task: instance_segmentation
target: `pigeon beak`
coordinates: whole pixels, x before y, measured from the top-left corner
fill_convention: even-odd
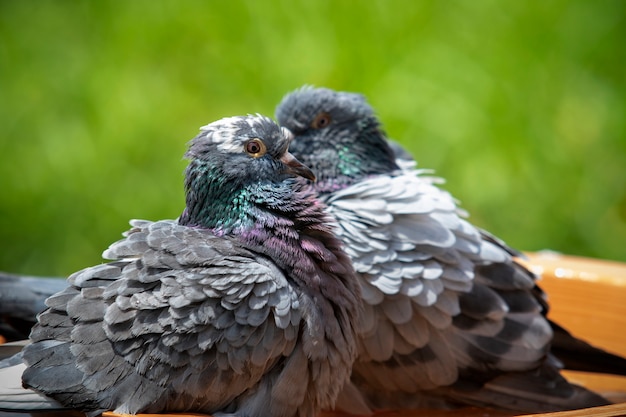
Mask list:
[[[316,180],[314,173],[306,166],[299,161],[289,152],[285,152],[285,154],[279,159],[284,163],[286,167],[286,172],[299,176],[303,177],[312,181]]]

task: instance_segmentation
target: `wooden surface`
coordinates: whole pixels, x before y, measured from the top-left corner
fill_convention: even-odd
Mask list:
[[[549,317],[579,337],[606,349],[626,355],[626,264],[575,257],[567,257],[551,254],[530,254],[528,262],[533,272],[544,273],[540,285],[548,295],[548,299],[552,308]]]
[[[527,264],[533,271],[544,274],[540,285],[548,295],[552,308],[549,317],[577,336],[614,353],[626,356],[626,264],[583,258],[556,255],[547,253],[528,254]],[[626,416],[626,377],[603,376],[578,372],[566,372],[568,379],[601,393],[614,401],[621,402],[610,406],[563,412],[531,415],[545,417],[594,417]],[[517,413],[510,413],[474,408],[465,408],[453,411],[435,410],[376,412],[375,417],[499,417],[521,415]],[[326,412],[319,417],[345,417],[349,414]],[[202,414],[167,414],[176,417],[203,416]],[[120,414],[107,412],[104,417],[116,417]],[[163,416],[143,413],[140,417]]]

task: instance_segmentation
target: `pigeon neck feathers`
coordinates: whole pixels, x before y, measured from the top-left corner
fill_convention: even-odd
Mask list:
[[[234,153],[242,153],[240,144],[227,142],[215,137],[208,128],[192,141],[187,155],[191,160],[185,174],[186,207],[179,220],[179,224],[211,230],[216,235],[236,239],[242,246],[269,257],[304,286],[312,290],[329,291],[339,298],[358,296],[358,285],[352,277],[353,271],[349,258],[343,253],[341,241],[335,237],[330,226],[334,221],[325,212],[325,207],[316,197],[314,190],[295,179],[295,174],[289,170],[305,170],[304,177],[313,178],[308,169],[298,167],[299,162],[287,159],[287,169],[275,166],[276,162],[286,159],[282,155],[288,155],[287,146],[291,138],[289,133],[271,122],[275,131],[259,132],[258,128],[247,134],[245,126],[233,136],[265,139],[267,157],[240,157]],[[350,295],[333,286],[339,283],[321,281],[317,278],[328,274],[337,275],[350,290]],[[226,148],[231,154],[229,158],[220,157]],[[351,304],[356,304],[355,300],[339,300]],[[333,294],[324,294],[332,299]],[[322,288],[328,285],[332,288]]]

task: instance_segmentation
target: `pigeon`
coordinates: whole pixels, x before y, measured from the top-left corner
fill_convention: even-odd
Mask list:
[[[314,191],[296,178],[315,179],[312,171],[287,152],[291,134],[267,117],[258,115],[222,119],[201,128],[201,133],[192,140],[186,155],[190,162],[185,172],[186,207],[178,219],[158,221],[133,220],[123,239],[111,245],[102,256],[110,262],[76,272],[68,278],[68,288],[46,299],[47,309],[39,315],[30,337],[31,342],[19,355],[5,360],[0,371],[0,409],[82,410],[92,417],[107,409],[120,413],[200,412],[218,416],[315,416],[323,408],[331,408],[350,374],[357,352],[357,328],[362,301],[358,279],[339,239],[333,233],[332,220]],[[14,381],[21,373],[23,385]]]
[[[0,336],[6,341],[13,341],[22,340],[28,337],[30,330],[36,321],[36,315],[45,309],[44,301],[47,297],[65,289],[68,285],[65,279],[57,278],[50,278],[10,274],[0,271]]]
[[[310,184],[319,194],[338,224],[336,233],[343,241],[360,279],[364,308],[359,328],[358,358],[354,364],[351,380],[369,409],[442,408],[470,405],[529,413],[574,409],[607,404],[607,400],[595,393],[570,383],[560,374],[561,364],[550,348],[556,333],[546,317],[548,306],[545,295],[536,284],[537,277],[515,260],[520,255],[493,235],[472,225],[453,197],[439,186],[442,181],[427,170],[418,170],[413,160],[399,145],[388,140],[372,108],[362,95],[306,86],[284,96],[276,110],[277,121],[296,135],[289,150],[315,172],[318,181]],[[339,400],[339,409],[350,409],[349,401]],[[607,353],[610,359],[625,360]]]

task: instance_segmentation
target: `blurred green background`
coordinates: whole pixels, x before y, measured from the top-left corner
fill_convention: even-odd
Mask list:
[[[224,116],[259,112],[271,115],[283,94],[305,83],[364,93],[378,112],[390,136],[405,144],[423,167],[432,168],[447,180],[446,186],[471,214],[471,220],[522,250],[552,249],[566,253],[626,261],[626,5],[622,0],[530,1],[281,1],[0,1],[0,270],[37,274],[65,274],[101,262],[100,253],[126,229],[129,218],[177,218],[183,207],[183,152],[199,127]]]

